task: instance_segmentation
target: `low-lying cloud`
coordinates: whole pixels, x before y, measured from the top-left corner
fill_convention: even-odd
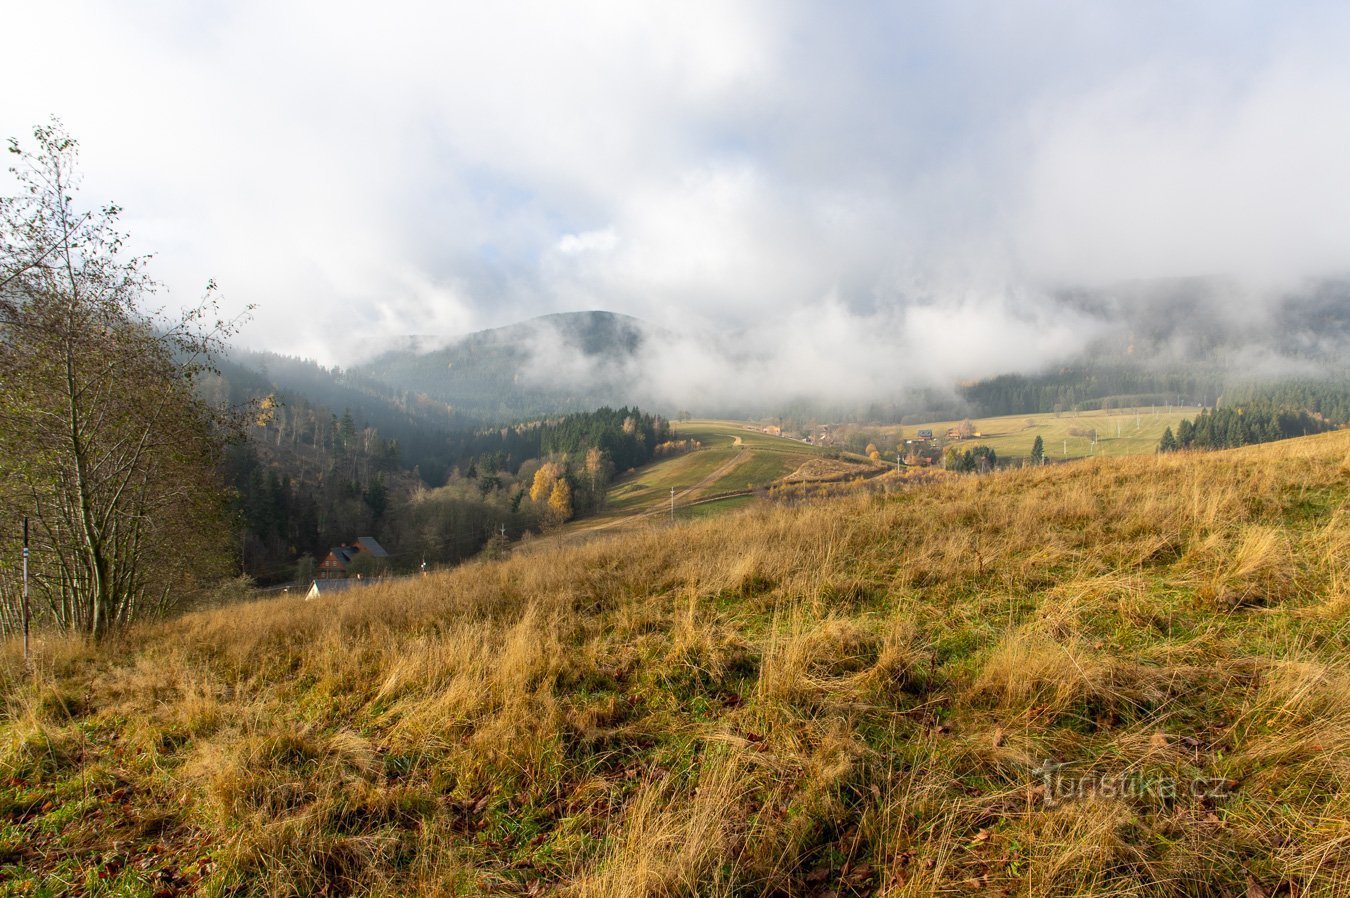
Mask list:
[[[538,1],[504,7],[387,3],[375,21],[365,7],[242,2],[205,11],[147,3],[30,5],[11,13],[12,33],[59,35],[63,65],[51,66],[45,41],[15,41],[10,70],[43,73],[8,95],[0,127],[16,135],[57,112],[83,144],[86,200],[121,202],[140,247],[159,251],[156,272],[188,300],[212,276],[231,305],[259,305],[244,343],[343,364],[368,356],[402,333],[450,336],[551,312],[601,308],[631,314],[655,326],[637,379],[656,396],[714,397],[753,387],[761,395],[867,397],[901,384],[1033,369],[1080,352],[1112,324],[1060,300],[1065,291],[1198,275],[1226,283],[1232,320],[1270,318],[1291,288],[1350,271],[1350,177],[1341,157],[1350,140],[1349,10],[1340,4],[942,4],[829,8],[797,3],[555,4]],[[540,347],[541,371],[571,370]]]

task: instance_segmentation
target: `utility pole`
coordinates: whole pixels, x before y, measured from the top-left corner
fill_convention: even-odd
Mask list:
[[[25,669],[29,662],[29,640],[30,616],[28,574],[29,548],[29,517],[23,516],[23,546],[22,553],[23,587],[21,610],[23,638],[23,654]]]

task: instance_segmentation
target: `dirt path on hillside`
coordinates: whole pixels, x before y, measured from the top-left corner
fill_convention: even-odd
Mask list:
[[[676,494],[677,503],[682,499],[686,499],[692,494],[709,486],[727,476],[738,467],[747,461],[753,454],[752,450],[744,447],[738,454],[710,473],[695,484]],[[737,437],[733,445],[740,445],[740,439]]]
[[[747,448],[728,459],[692,486],[687,486],[675,492],[675,505],[677,510],[683,505],[693,505],[698,499],[699,490],[704,490],[735,470],[749,460],[754,453]],[[655,517],[661,514],[670,514],[670,505],[662,502],[648,509],[596,521],[591,527],[580,527],[575,529],[574,533],[592,533],[616,527],[649,517]]]
[[[725,477],[752,457],[753,451],[747,447],[741,451],[694,484],[677,490],[675,497],[677,508],[694,504],[701,500],[698,493]],[[612,517],[593,519],[591,524],[573,529],[566,535],[577,536],[594,534],[643,519],[669,514],[670,508],[667,500],[646,509]],[[739,444],[738,437],[733,445]]]

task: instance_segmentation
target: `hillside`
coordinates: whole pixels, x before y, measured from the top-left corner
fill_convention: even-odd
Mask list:
[[[779,350],[761,344],[756,328],[727,326],[708,333],[667,329],[616,312],[592,311],[552,314],[447,340],[440,336],[410,337],[351,370],[354,376],[381,381],[413,395],[421,394],[478,420],[500,422],[609,405],[635,404],[720,417],[785,417],[805,420],[904,421],[937,416],[1047,414],[1137,405],[1205,404],[1280,391],[1296,407],[1324,407],[1330,417],[1344,421],[1348,406],[1346,352],[1350,344],[1350,287],[1340,282],[1313,283],[1271,300],[1268,308],[1234,316],[1235,286],[1224,282],[1193,278],[1133,282],[1090,290],[1067,291],[1045,299],[1057,312],[1096,336],[1055,359],[1028,359],[1014,370],[957,386],[960,367],[910,371],[904,386],[850,399],[822,392],[786,397],[755,383],[752,372]],[[714,395],[696,387],[710,363],[726,381]],[[906,335],[892,334],[898,348]]]
[[[508,326],[477,332],[436,347],[432,338],[409,338],[405,343],[353,368],[357,374],[377,378],[452,406],[456,412],[489,421],[507,421],[549,414],[631,404],[641,398],[630,395],[631,373],[644,339],[644,325],[636,319],[610,312],[594,311],[548,315]]]
[[[1349,895],[1350,880],[1350,431],[1224,452],[1128,458],[946,479],[922,487],[652,526],[577,547],[541,551],[305,604],[292,599],[228,606],[137,630],[102,648],[39,638],[34,677],[24,678],[16,644],[6,644],[0,674],[0,891],[9,894],[458,894],[620,896],[663,895]]]
[[[661,458],[619,477],[609,488],[605,506],[598,514],[569,524],[565,534],[594,533],[642,522],[651,516],[669,515],[673,488],[676,517],[681,520],[727,510],[746,504],[758,493],[786,478],[816,482],[877,474],[878,467],[855,458],[827,459],[825,450],[794,440],[764,433],[759,427],[743,422],[696,420],[671,424],[671,439],[692,442],[698,448]]]
[[[267,353],[236,349],[215,362],[219,373],[203,387],[218,403],[233,405],[272,396],[279,410],[275,414],[285,417],[291,409],[317,408],[326,416],[337,418],[349,413],[359,428],[372,427],[399,444],[401,461],[409,468],[418,467],[432,483],[444,480],[447,439],[450,433],[474,428],[474,420],[455,414],[448,406],[422,394],[393,388],[375,376],[324,367],[312,361]]]

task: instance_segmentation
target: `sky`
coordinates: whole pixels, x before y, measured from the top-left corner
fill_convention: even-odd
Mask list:
[[[1202,275],[1239,282],[1235,312],[1302,281],[1350,271],[1350,6],[1342,3],[1072,2],[939,3],[645,2],[360,3],[0,0],[7,47],[0,134],[21,137],[55,114],[80,142],[85,203],[119,202],[138,250],[151,251],[169,303],[190,304],[213,277],[227,313],[257,305],[240,343],[334,363],[353,363],[402,333],[447,337],[552,312],[607,308],[665,327],[745,334],[757,356],[782,359],[757,369],[757,377],[877,379],[901,352],[951,358],[942,347],[959,340],[981,370],[952,370],[963,377],[1065,356],[1091,336],[1091,327],[1044,299],[1059,289]]]

